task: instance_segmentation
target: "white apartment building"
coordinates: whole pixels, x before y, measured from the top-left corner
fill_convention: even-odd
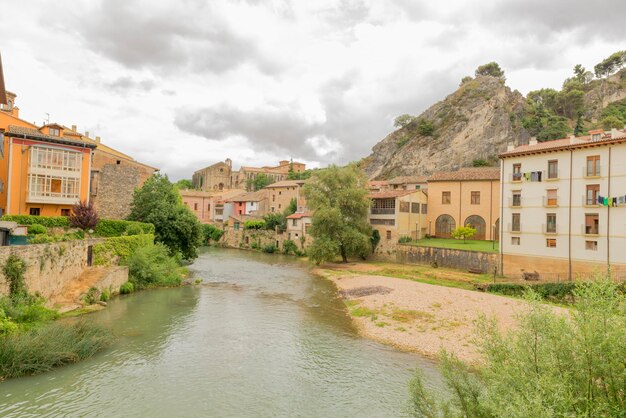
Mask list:
[[[614,129],[610,132],[590,131],[589,136],[575,137],[540,143],[532,139],[529,144],[509,149],[501,155],[501,260],[501,268],[504,275],[517,276],[527,272],[536,272],[548,279],[566,279],[588,274],[595,271],[606,272],[608,265],[617,276],[626,276],[626,132]]]

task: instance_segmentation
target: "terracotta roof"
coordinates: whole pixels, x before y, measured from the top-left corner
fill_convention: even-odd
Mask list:
[[[258,190],[260,191],[246,193],[233,197],[227,200],[227,202],[258,202],[267,198],[266,192],[263,190]]]
[[[313,212],[307,211],[309,212],[297,212],[293,214],[286,217],[286,219],[300,219],[306,217],[311,217],[313,216]]]
[[[430,176],[426,175],[421,175],[423,176],[399,176],[392,179],[388,181],[388,184],[395,185],[401,184],[420,183],[426,183],[428,180]]]
[[[500,154],[501,158],[521,155],[564,150],[574,148],[581,148],[598,145],[606,145],[618,141],[623,143],[626,138],[626,132],[621,130],[608,132],[599,131],[590,131],[591,134],[603,133],[601,139],[597,140],[592,140],[590,135],[571,138],[565,138],[551,141],[541,142],[531,145],[530,144],[519,146],[512,150]]]
[[[390,191],[386,191],[376,192],[368,194],[368,197],[372,199],[383,198],[395,198],[404,196],[421,191],[419,190],[388,190]]]
[[[179,194],[183,197],[204,197],[208,198],[213,196],[213,192],[202,191],[198,190],[183,189],[179,190],[178,189]]]
[[[291,187],[295,187],[303,183],[302,181],[290,180],[283,180],[285,181],[280,181],[270,184],[264,188],[276,188]]]
[[[368,181],[368,186],[371,187],[388,185],[390,183],[387,181]]]
[[[500,167],[470,167],[468,168],[462,168],[457,171],[439,172],[433,173],[429,179],[428,182],[445,181],[470,181],[493,180],[500,180]]]
[[[95,143],[80,140],[68,139],[63,137],[47,135],[43,134],[37,129],[21,127],[12,125],[8,125],[8,137],[27,137],[31,139],[76,146],[83,147],[94,148],[96,147]]]

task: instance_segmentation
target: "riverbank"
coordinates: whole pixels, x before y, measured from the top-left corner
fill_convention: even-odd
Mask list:
[[[434,359],[443,348],[454,354],[467,363],[474,364],[480,362],[480,354],[473,342],[476,320],[483,315],[489,318],[496,317],[501,330],[508,330],[515,327],[517,313],[523,311],[527,306],[523,300],[458,288],[431,284],[375,274],[382,267],[365,263],[352,263],[345,265],[329,265],[312,270],[313,272],[332,281],[337,287],[359,332],[364,336],[406,351],[416,352]],[[463,282],[463,273],[459,273],[460,288]],[[555,310],[566,311],[563,307]]]

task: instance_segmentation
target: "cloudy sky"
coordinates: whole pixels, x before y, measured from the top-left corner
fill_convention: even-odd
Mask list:
[[[523,92],[543,87],[558,88],[578,62],[590,69],[601,59],[626,46],[622,20],[626,13],[625,0],[570,1],[566,0],[489,0],[478,2],[459,0],[440,2],[416,0],[58,0],[0,1],[4,25],[0,44],[7,88],[17,93],[22,118],[41,124],[50,113],[50,121],[77,127],[143,162],[159,167],[173,179],[186,178],[196,169],[230,157],[236,166],[274,164],[280,159],[292,158],[316,166],[357,160],[369,154],[371,147],[392,130],[393,117],[403,113],[417,114],[455,89],[463,76],[472,74],[478,65],[495,60],[505,69],[508,85]]]

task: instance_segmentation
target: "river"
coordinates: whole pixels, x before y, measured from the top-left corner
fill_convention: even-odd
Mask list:
[[[431,385],[440,385],[440,377],[432,362],[417,355],[400,352],[358,336],[332,284],[308,273],[306,266],[288,257],[222,249],[205,249],[191,267],[193,274],[204,282],[199,286],[145,291],[113,298],[106,309],[86,316],[86,320],[99,322],[113,329],[117,338],[113,346],[90,359],[37,376],[14,379],[0,383],[0,417],[50,416],[243,417],[337,417],[350,416],[393,417],[405,415],[408,403],[407,383],[417,367],[421,368]]]

